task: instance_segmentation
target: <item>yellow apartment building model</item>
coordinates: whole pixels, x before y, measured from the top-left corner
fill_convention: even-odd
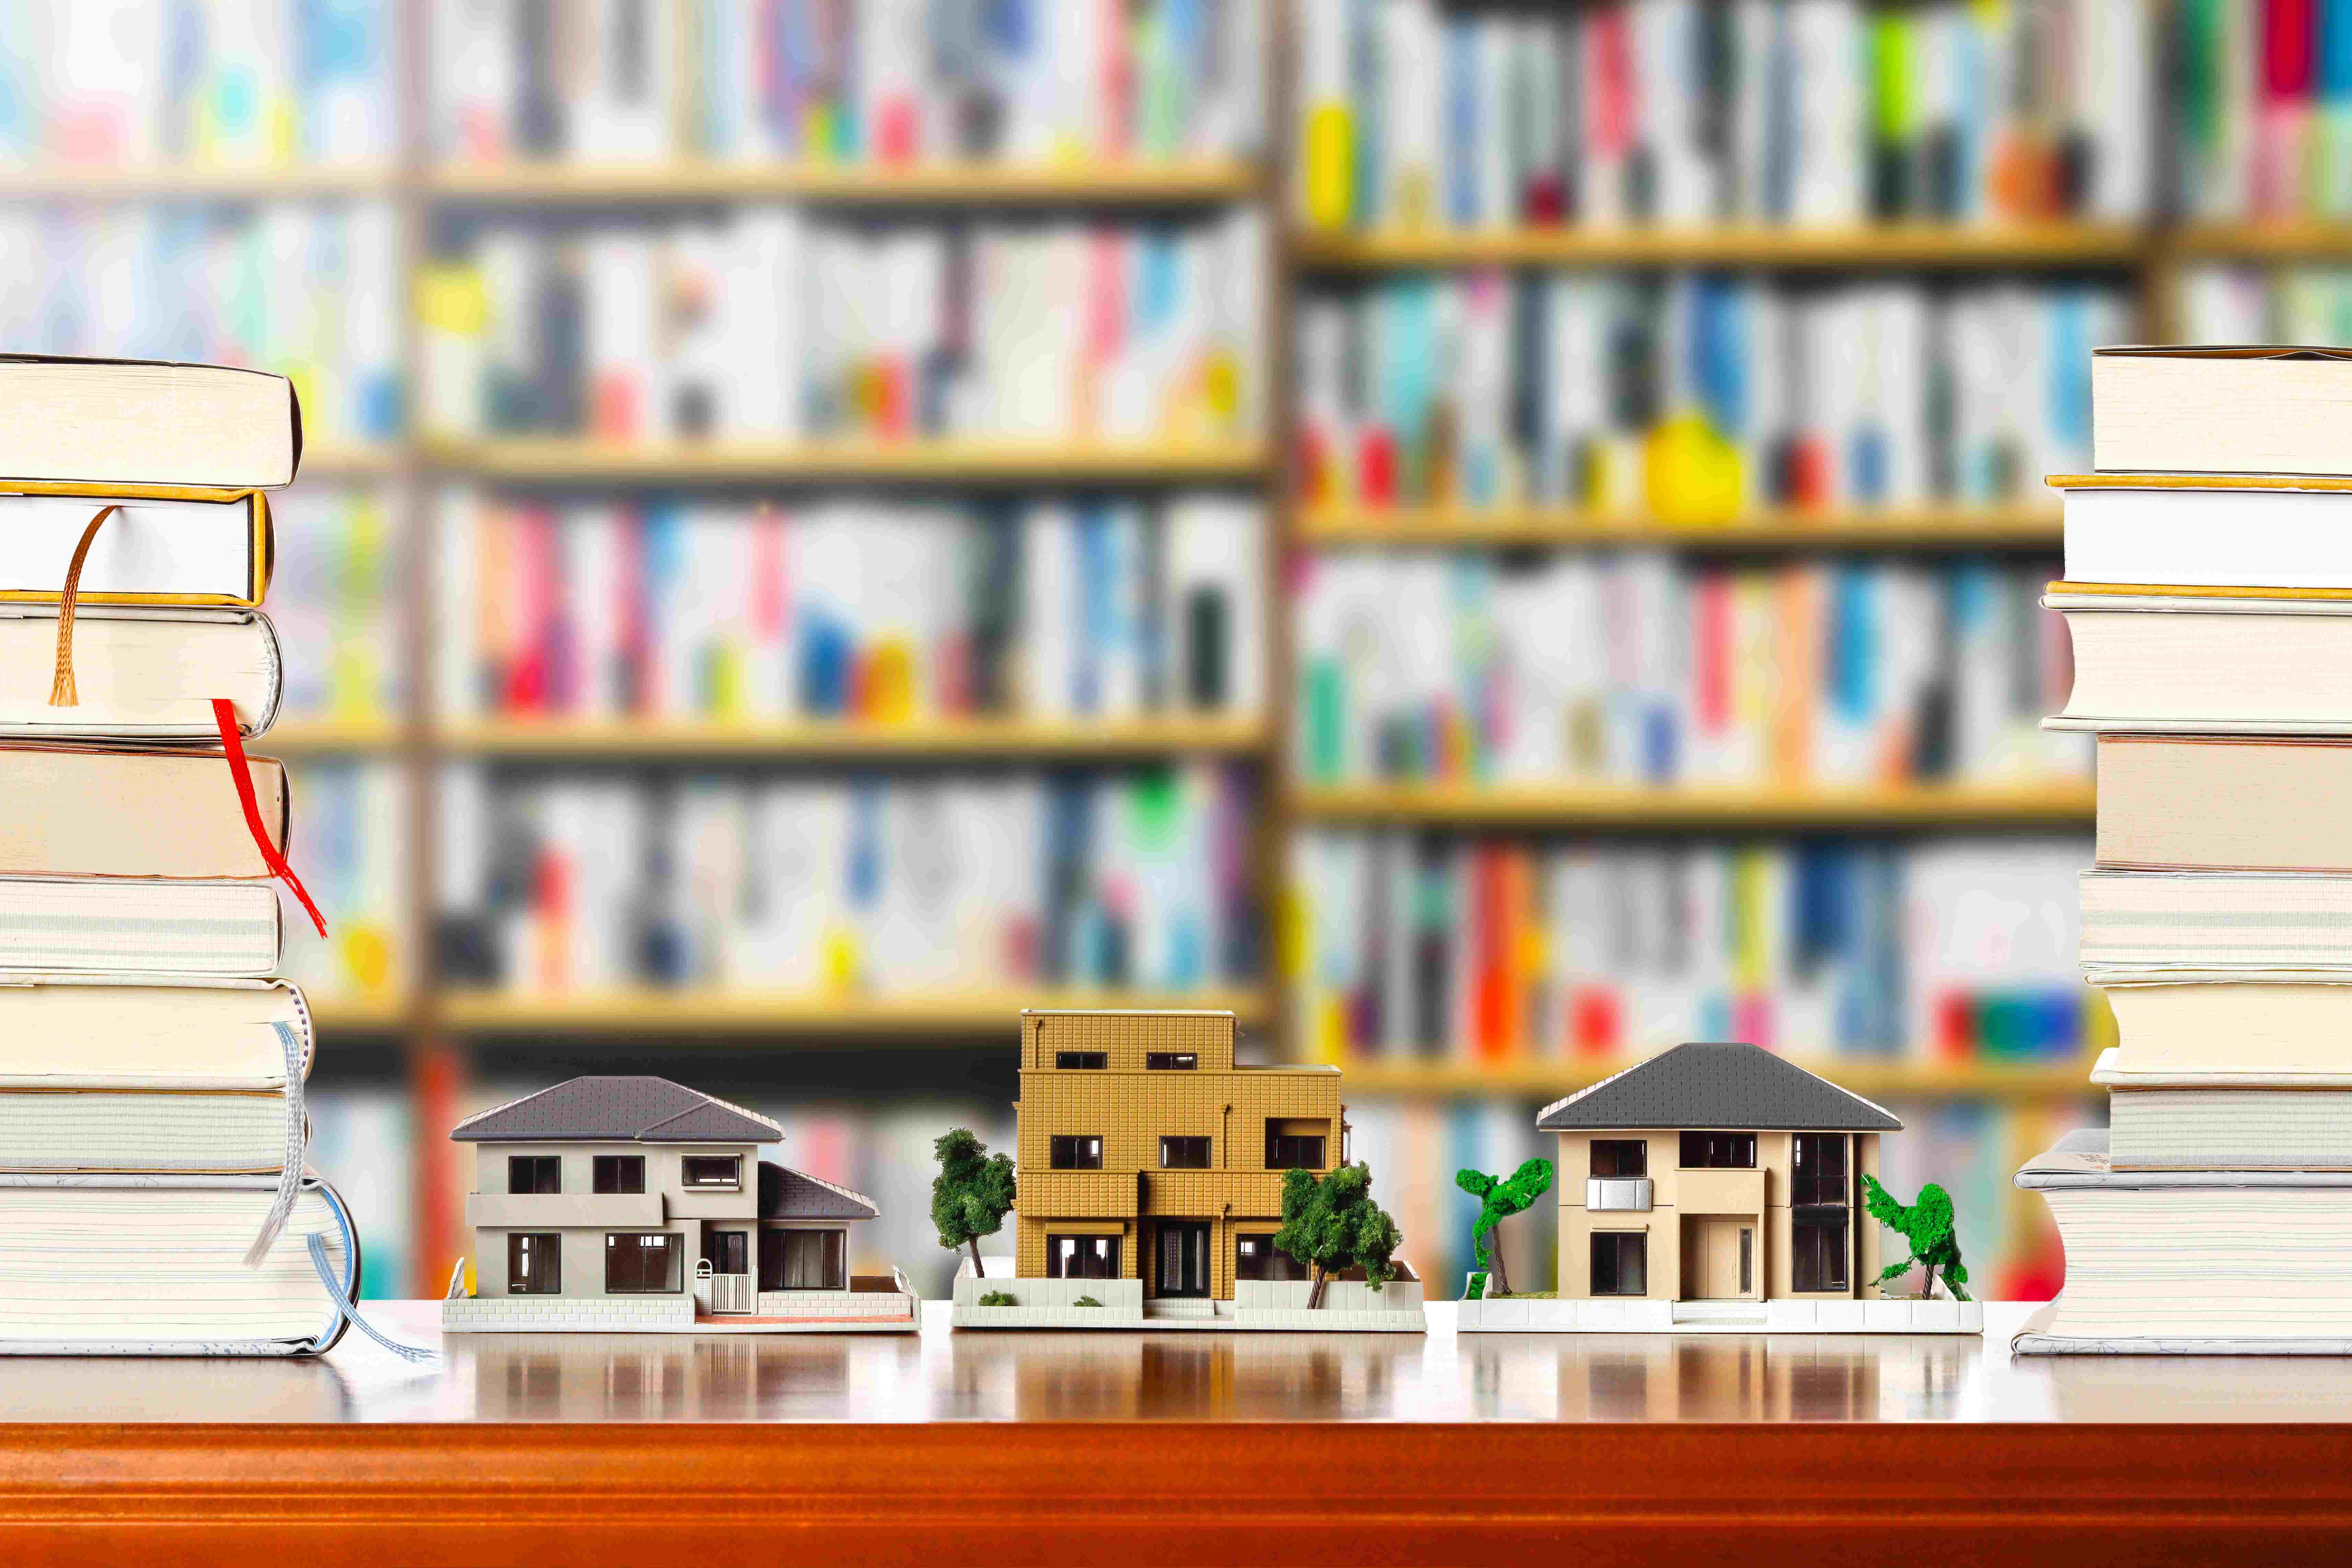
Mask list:
[[[961,1327],[1156,1327],[1422,1330],[1421,1283],[1408,1273],[1379,1289],[1341,1277],[1328,1286],[1324,1307],[1307,1309],[1308,1270],[1275,1247],[1286,1172],[1300,1167],[1324,1177],[1349,1159],[1341,1075],[1335,1066],[1238,1066],[1234,1015],[1222,1011],[1039,1010],[1021,1015],[1014,1254],[1010,1279],[958,1279],[955,1321]],[[979,1306],[982,1293],[1013,1297],[1013,1305]]]

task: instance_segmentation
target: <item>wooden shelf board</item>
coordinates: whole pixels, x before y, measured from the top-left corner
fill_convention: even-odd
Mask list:
[[[142,198],[252,199],[285,196],[392,195],[397,184],[397,174],[390,165],[378,163],[326,163],[239,166],[215,164],[75,165],[56,163],[0,164],[0,198],[116,199]]]
[[[429,441],[425,455],[439,467],[503,479],[550,481],[635,479],[663,480],[868,479],[940,482],[1046,481],[1050,482],[1235,480],[1261,479],[1269,467],[1266,448],[1251,442],[1083,441],[996,439],[773,442],[741,441],[614,443],[557,437],[514,437],[475,441]]]
[[[1775,267],[1983,267],[2030,264],[2120,265],[2137,260],[2147,247],[2147,231],[2126,224],[2053,223],[2002,225],[1862,225],[1818,228],[1741,225],[1659,227],[1538,227],[1469,230],[1428,229],[1300,234],[1293,243],[1297,260],[1307,268],[1336,270],[1482,265],[1591,264],[1739,264]]]
[[[412,1015],[404,997],[352,998],[306,995],[305,1000],[316,1026],[325,1031],[379,1034],[404,1030]]]
[[[2352,259],[2352,223],[2310,218],[2190,223],[2170,233],[2167,243],[2179,256],[2199,259]]]
[[[409,449],[404,441],[395,440],[306,442],[296,483],[318,478],[368,478],[387,476],[398,470],[406,459]]]
[[[976,717],[924,719],[899,724],[818,721],[753,722],[645,720],[490,719],[448,726],[438,742],[445,750],[487,755],[667,757],[996,757],[1130,755],[1199,752],[1241,753],[1264,748],[1269,732],[1263,720],[1246,717],[1190,716],[1095,721]]]
[[[2087,1097],[2100,1092],[2087,1081],[2094,1058],[2039,1062],[1924,1061],[1905,1058],[1884,1060],[1791,1051],[1789,1058],[1853,1092],[1869,1097],[2038,1099]],[[1612,1057],[1549,1060],[1521,1058],[1486,1064],[1457,1060],[1357,1059],[1341,1061],[1345,1089],[1358,1094],[1455,1099],[1505,1094],[1544,1100],[1568,1094],[1636,1064],[1638,1058]]]
[[[2059,546],[2063,537],[2060,511],[2039,506],[1975,507],[1944,505],[1875,509],[1762,509],[1719,523],[1665,521],[1641,514],[1596,513],[1578,508],[1534,506],[1488,508],[1441,505],[1389,507],[1332,506],[1309,509],[1300,516],[1300,531],[1308,542],[1320,543],[1608,546],[1664,544],[1735,549],[1798,550],[1832,546],[1932,550],[1973,545]]]
[[[474,1033],[790,1035],[931,1033],[952,1037],[959,1045],[998,1034],[1012,1042],[1022,1009],[1032,1007],[1168,1007],[1231,1009],[1245,1023],[1262,1020],[1268,1012],[1265,994],[1248,988],[1223,988],[1178,994],[1040,986],[1027,989],[882,997],[747,992],[630,990],[543,995],[457,990],[443,997],[441,1017],[451,1028]]]
[[[249,743],[256,754],[386,752],[399,749],[404,744],[404,731],[396,718],[342,719],[296,717],[282,720]]]
[[[1219,202],[1249,197],[1265,184],[1259,168],[1249,161],[1223,158],[1116,161],[1087,160],[1023,162],[982,159],[942,159],[895,165],[781,162],[681,161],[639,164],[551,162],[491,164],[443,163],[425,176],[428,194],[446,199],[551,203],[720,201],[761,196],[833,202],[986,205],[1150,205]]]
[[[1379,784],[1296,786],[1292,805],[1301,818],[1340,821],[1645,826],[1756,824],[1849,826],[2031,822],[2089,823],[2095,805],[2091,784],[2057,782],[2013,786],[1937,784],[1867,786],[1797,786],[1481,785],[1447,784]]]

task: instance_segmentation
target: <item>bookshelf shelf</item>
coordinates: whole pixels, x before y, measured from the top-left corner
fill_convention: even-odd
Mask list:
[[[2301,218],[2245,222],[2216,222],[2186,224],[2167,237],[2170,248],[2182,257],[2201,259],[2352,259],[2352,223]]]
[[[1003,990],[879,997],[775,993],[636,990],[537,994],[456,990],[445,994],[440,1016],[450,1027],[475,1035],[557,1033],[730,1036],[927,1033],[949,1037],[959,1045],[992,1035],[1011,1040],[1023,1007],[1186,1007],[1232,1010],[1247,1025],[1267,1016],[1267,997],[1254,989],[1218,989],[1174,994],[1117,990],[1026,987]]]
[[[408,449],[403,443],[392,440],[375,441],[331,441],[306,443],[296,482],[315,478],[381,478],[397,472],[406,459]]]
[[[1857,226],[1814,229],[1736,225],[1698,227],[1546,227],[1479,230],[1441,229],[1301,234],[1293,242],[1300,265],[1324,270],[1528,265],[1738,265],[1816,268],[1889,267],[1958,268],[2029,265],[2133,265],[2147,248],[2147,231],[2128,224],[2052,223],[1980,226],[1922,224]]]
[[[1268,732],[1263,720],[1249,717],[1185,716],[1101,721],[975,717],[924,719],[905,723],[814,721],[771,723],[644,720],[572,721],[505,718],[454,724],[444,731],[439,742],[444,750],[478,754],[525,756],[906,758],[1071,757],[1199,752],[1244,753],[1263,748]]]
[[[334,163],[240,166],[203,164],[88,165],[21,163],[0,165],[0,199],[44,198],[102,200],[143,199],[254,199],[284,196],[355,196],[394,194],[399,182],[394,167],[373,163]]]
[[[404,1031],[413,1016],[406,1000],[401,996],[361,997],[305,996],[315,1026],[326,1032],[381,1034]]]
[[[1790,1053],[1791,1059],[1858,1094],[1864,1096],[2036,1100],[2089,1097],[2100,1092],[2087,1082],[2092,1060],[2056,1062],[1928,1062],[1903,1059],[1884,1060]],[[1615,1056],[1571,1060],[1517,1059],[1489,1063],[1367,1059],[1343,1060],[1346,1087],[1355,1094],[1439,1098],[1475,1098],[1501,1093],[1544,1099],[1570,1093],[1633,1065],[1637,1058]]]
[[[1518,545],[1587,546],[1665,545],[1736,550],[1803,551],[1839,546],[1932,551],[1965,546],[2057,547],[2062,541],[2061,516],[2055,508],[2038,506],[1975,507],[1941,505],[1912,508],[1757,510],[1725,521],[1671,521],[1635,513],[1618,514],[1560,507],[1325,507],[1307,510],[1300,518],[1300,530],[1308,542],[1336,544],[1514,546]]]
[[[431,195],[452,200],[539,203],[656,202],[692,203],[768,197],[832,202],[977,205],[1149,205],[1224,202],[1250,197],[1265,184],[1258,165],[1241,159],[1191,158],[1126,162],[1080,160],[1027,163],[985,160],[938,160],[895,165],[803,163],[667,163],[638,165],[561,163],[444,164],[433,170],[425,181]]]
[[[2089,823],[2094,808],[2094,790],[2087,781],[2001,786],[1949,784],[1775,786],[1482,785],[1449,783],[1307,785],[1295,787],[1291,805],[1306,820],[1513,826],[1666,827],[1703,825],[1755,825],[1843,826],[2030,823]]]
[[[401,747],[404,735],[398,721],[386,716],[355,719],[296,718],[281,721],[249,744],[254,752],[266,754],[284,753],[389,752]]]
[[[429,441],[425,452],[436,466],[492,478],[548,482],[616,480],[682,481],[876,479],[936,483],[1254,481],[1264,478],[1270,463],[1266,448],[1253,442],[1081,442],[1009,439],[801,442],[614,443],[557,437],[520,437],[467,442]]]

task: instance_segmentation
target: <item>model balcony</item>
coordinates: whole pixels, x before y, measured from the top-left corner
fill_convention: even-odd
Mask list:
[[[1621,1178],[1592,1177],[1587,1181],[1585,1207],[1590,1211],[1627,1212],[1649,1212],[1653,1207],[1653,1183],[1648,1177]]]
[[[467,1224],[472,1226],[508,1229],[551,1229],[571,1227],[651,1228],[665,1223],[661,1194],[474,1194],[467,1196]]]

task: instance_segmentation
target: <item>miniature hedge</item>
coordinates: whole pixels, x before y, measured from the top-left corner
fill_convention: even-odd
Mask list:
[[[1013,1307],[1018,1304],[1016,1299],[1012,1293],[1002,1290],[991,1290],[978,1297],[977,1305],[983,1307]]]

